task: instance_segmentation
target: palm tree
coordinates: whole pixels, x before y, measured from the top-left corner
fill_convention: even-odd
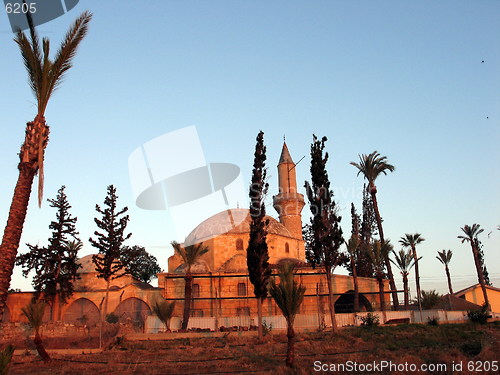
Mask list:
[[[404,306],[405,310],[409,310],[409,297],[408,278],[409,272],[414,265],[415,265],[413,257],[410,250],[406,252],[403,250],[401,250],[397,253],[394,251],[391,252],[394,254],[395,261],[391,260],[392,263],[399,269],[402,276],[404,289]]]
[[[151,307],[153,307],[153,311],[157,316],[160,320],[162,322],[165,324],[167,331],[170,331],[170,321],[172,317],[175,305],[175,301],[174,301],[170,303],[165,300],[161,300],[161,301],[154,302],[156,303]]]
[[[38,202],[41,206],[43,195],[44,159],[44,152],[48,142],[49,128],[45,121],[44,115],[49,100],[53,92],[60,84],[66,73],[72,66],[72,61],[75,56],[78,46],[86,34],[92,14],[85,11],[71,26],[53,60],[49,58],[50,44],[49,39],[43,38],[41,44],[29,13],[27,15],[30,32],[29,38],[20,30],[16,33],[15,41],[19,46],[28,75],[31,88],[37,100],[37,113],[33,121],[26,124],[25,138],[19,153],[20,161],[18,165],[19,175],[14,192],[7,222],[0,247],[0,316],[3,312],[8,291],[30,198],[34,177],[38,172]]]
[[[388,240],[383,243],[381,241],[375,240],[372,245],[366,247],[369,256],[374,268],[375,273],[379,288],[379,293],[380,305],[381,311],[385,311],[384,285],[383,281],[385,276],[384,271],[386,265],[385,260],[388,256],[388,253],[393,250],[389,240]]]
[[[378,206],[376,194],[377,194],[377,189],[375,182],[378,176],[382,174],[387,175],[387,171],[391,172],[395,171],[395,167],[387,162],[387,157],[381,155],[376,150],[370,154],[366,155],[366,154],[359,155],[360,163],[351,162],[350,164],[354,166],[358,169],[358,175],[361,173],[368,182],[368,189],[372,198],[374,211],[375,213],[380,240],[382,244],[385,242],[382,224],[382,221]],[[392,296],[395,310],[397,310],[399,306],[397,291],[391,266],[388,253],[387,256],[384,260],[386,264],[388,277],[390,282],[390,287],[392,291]]]
[[[425,310],[429,310],[433,309],[438,302],[439,302],[440,296],[435,290],[431,290],[427,291],[423,290],[421,293],[421,301],[422,305]]]
[[[349,254],[352,272],[353,281],[354,289],[354,312],[359,312],[359,292],[357,274],[356,264],[355,259],[360,243],[358,236],[352,235],[347,243],[347,249]]]
[[[295,317],[299,310],[300,306],[303,301],[305,291],[305,287],[294,280],[294,272],[295,264],[292,262],[286,262],[280,265],[279,274],[280,283],[278,285],[273,278],[271,281],[269,292],[284,316],[287,322],[287,336],[288,342],[286,360],[286,366],[293,367],[294,357],[294,342],[295,334],[293,326]]]
[[[411,248],[412,253],[414,261],[415,269],[417,299],[420,311],[422,311],[421,296],[420,282],[419,273],[419,267],[418,262],[420,258],[418,258],[416,249],[416,245],[426,240],[418,233],[414,234],[405,234],[405,237],[401,237],[399,242],[405,247]]]
[[[181,327],[182,331],[187,329],[190,313],[192,297],[192,290],[193,278],[191,270],[192,267],[201,256],[208,252],[208,248],[201,243],[196,244],[184,247],[180,244],[174,241],[173,240],[172,245],[176,254],[177,254],[182,258],[185,269],[184,268],[185,276],[184,275],[185,282],[184,305],[183,318]]]
[[[437,258],[445,267],[445,271],[447,278],[449,290],[450,295],[454,294],[453,293],[451,278],[449,270],[449,264],[451,260],[453,254],[451,250],[442,250],[442,252],[438,252],[438,256],[436,256],[436,260]]]
[[[479,224],[474,224],[471,226],[466,225],[462,228],[461,228],[465,235],[466,236],[458,236],[458,238],[462,240],[462,244],[466,241],[470,243],[473,254],[475,264],[479,282],[481,286],[483,293],[485,304],[489,309],[490,307],[486,289],[486,286],[482,269],[481,263],[479,259],[479,244],[478,235],[485,230],[481,229]]]
[[[49,361],[50,357],[46,351],[39,333],[41,325],[42,326],[45,307],[45,302],[39,300],[29,304],[21,309],[23,314],[26,316],[31,327],[35,330],[35,334],[34,341],[37,351],[43,361]]]
[[[14,346],[9,344],[1,351],[0,352],[0,375],[8,375],[8,368],[14,352]]]

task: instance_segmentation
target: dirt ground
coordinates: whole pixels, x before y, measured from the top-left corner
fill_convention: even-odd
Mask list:
[[[499,360],[498,349],[500,345],[500,321],[483,326],[470,324],[430,326],[426,325],[405,325],[394,327],[352,328],[343,330],[333,335],[329,332],[297,334],[295,370],[285,368],[286,334],[272,332],[265,337],[264,343],[259,343],[256,337],[239,337],[233,332],[224,337],[202,338],[188,338],[160,341],[128,341],[121,336],[115,337],[102,353],[82,355],[54,355],[50,363],[42,363],[39,358],[32,355],[14,356],[10,368],[10,374],[173,374],[299,374],[322,373],[314,370],[322,369],[334,374],[413,374],[417,372],[406,366],[434,366],[438,364],[447,366],[431,371],[419,370],[419,374],[498,374],[493,369],[494,362]],[[392,364],[393,369],[376,367],[370,372],[360,370],[365,365],[382,366],[382,360],[387,366]],[[457,370],[460,363],[463,371]],[[479,371],[487,368],[491,371]]]

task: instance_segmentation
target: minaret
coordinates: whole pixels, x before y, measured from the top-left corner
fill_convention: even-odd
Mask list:
[[[279,215],[279,221],[287,228],[294,238],[303,240],[302,231],[302,227],[301,212],[304,206],[304,196],[297,191],[296,171],[295,164],[292,159],[288,150],[286,143],[284,142],[278,166],[279,194],[273,197],[273,205]]]

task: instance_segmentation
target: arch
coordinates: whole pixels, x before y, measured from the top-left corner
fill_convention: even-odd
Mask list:
[[[151,310],[148,304],[142,300],[138,298],[134,297],[130,297],[121,302],[117,307],[114,312],[119,318],[120,322],[124,322],[131,321],[135,323],[139,323],[143,324],[147,316],[151,314]]]
[[[350,313],[354,312],[354,290],[349,290],[341,295],[336,301],[334,307],[336,313]],[[360,311],[372,311],[372,307],[370,303],[366,297],[361,293],[359,293],[359,305]]]
[[[240,253],[235,255],[225,262],[219,269],[219,271],[232,272],[247,272],[247,263],[246,254],[244,255]]]
[[[286,242],[285,245],[285,253],[290,253],[290,247],[288,242]]]
[[[236,240],[236,250],[240,251],[244,250],[244,247],[243,240],[239,238],[237,239]]]
[[[66,310],[63,316],[63,321],[68,323],[79,324],[86,324],[90,326],[97,324],[99,321],[99,310],[95,303],[90,300],[86,298],[79,298],[70,304]]]
[[[0,321],[1,322],[6,323],[10,321],[10,311],[7,305],[5,305],[3,315],[1,320]]]

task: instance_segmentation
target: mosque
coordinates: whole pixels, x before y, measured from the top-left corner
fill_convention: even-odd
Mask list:
[[[248,209],[237,208],[222,211],[204,221],[191,231],[184,243],[194,244],[201,243],[209,249],[192,268],[193,282],[192,317],[252,317],[257,315],[257,307],[252,285],[249,280],[246,262],[246,249],[249,239],[250,217]],[[295,165],[285,142],[278,164],[278,194],[273,197],[273,205],[279,216],[279,221],[269,216],[268,235],[269,262],[274,271],[281,262],[290,261],[297,263],[297,276],[306,288],[305,297],[299,314],[328,315],[326,276],[320,268],[314,269],[305,262],[305,244],[302,234],[302,210],[305,204],[303,195],[298,193]],[[144,321],[152,313],[151,307],[160,297],[172,301],[177,301],[173,316],[182,316],[184,293],[184,266],[180,257],[175,254],[168,258],[168,272],[158,274],[158,287],[153,287],[127,276],[112,281],[107,312],[114,312],[122,320]],[[79,272],[81,278],[75,283],[75,292],[66,304],[52,312],[54,319],[70,323],[97,324],[105,293],[105,282],[98,278],[92,262],[92,254],[78,260],[83,265]],[[342,275],[334,275],[333,286],[336,313],[353,312],[353,277]],[[16,322],[25,320],[21,313],[21,308],[28,304],[34,292],[14,292],[9,295],[2,321]],[[378,285],[375,279],[362,277],[358,279],[360,295],[360,308],[365,311],[377,310],[378,306]],[[280,311],[269,296],[263,306],[264,316],[280,315]],[[46,320],[50,318],[50,309],[46,309]],[[386,305],[391,301],[386,293]]]
[[[249,239],[251,217],[248,209],[238,209],[225,210],[200,223],[186,238],[186,243],[194,244],[201,243],[209,249],[192,268],[194,274],[193,289],[192,316],[228,317],[233,316],[253,316],[257,314],[257,307],[253,292],[253,286],[249,280],[246,259],[246,249]],[[295,262],[298,277],[306,289],[304,302],[301,307],[300,314],[323,314],[328,312],[327,303],[328,290],[324,271],[306,264],[301,212],[305,204],[303,195],[298,192],[295,165],[285,142],[278,163],[278,175],[279,193],[273,197],[273,205],[279,216],[279,220],[266,216],[269,223],[267,239],[270,265],[275,270],[281,262],[290,261]],[[179,255],[175,254],[168,259],[168,272],[158,274],[158,284],[167,300],[183,301],[184,291],[184,266]],[[336,300],[335,306],[336,312],[353,312],[353,288],[352,276],[335,275],[333,280],[334,292]],[[378,286],[375,279],[359,277],[360,305],[363,310],[370,311],[378,306]],[[279,315],[280,311],[269,296],[264,305],[264,315]],[[182,303],[177,303],[176,313],[182,315]]]

